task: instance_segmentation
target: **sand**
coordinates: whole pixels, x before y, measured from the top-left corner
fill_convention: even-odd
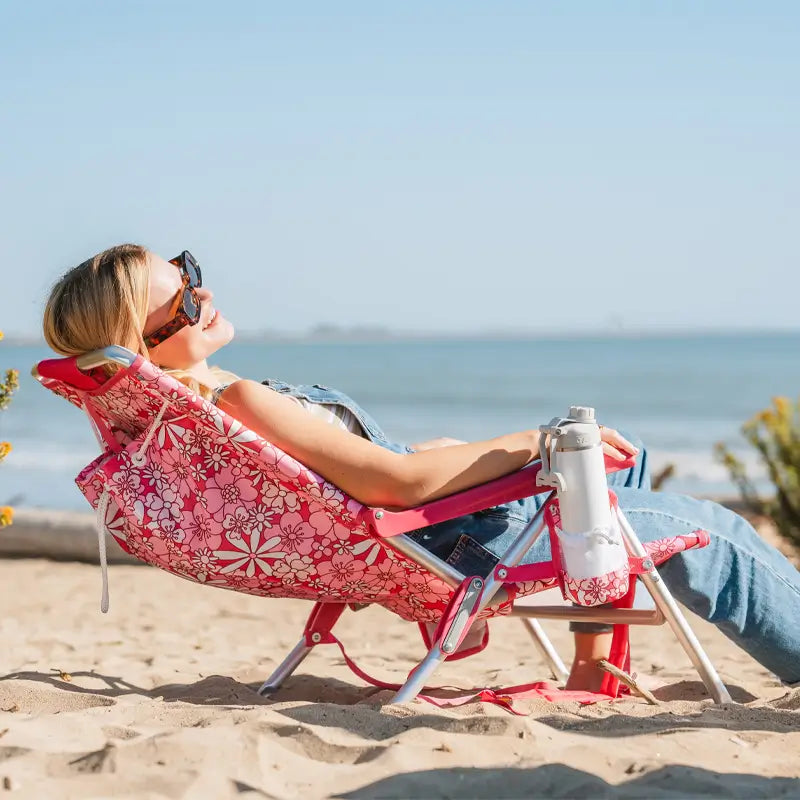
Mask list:
[[[519,702],[524,718],[483,703],[443,711],[423,702],[388,707],[389,694],[367,687],[346,668],[336,647],[319,646],[273,698],[261,699],[255,689],[297,640],[310,605],[301,601],[267,600],[197,585],[145,566],[111,566],[111,613],[99,614],[100,570],[90,564],[7,558],[0,560],[2,595],[0,670],[0,796],[42,798],[342,798],[693,797],[800,797],[800,689],[789,691],[711,626],[691,620],[738,704],[717,708],[707,698],[685,655],[665,627],[634,630],[634,669],[661,681],[658,707],[633,698],[583,708],[574,703]],[[337,629],[354,657],[380,678],[400,681],[423,651],[416,628],[379,608],[346,613]],[[519,620],[497,620],[489,649],[476,657],[446,665],[438,674],[439,683],[464,686],[509,685],[549,677]],[[544,624],[564,657],[570,657],[570,636],[563,624]]]

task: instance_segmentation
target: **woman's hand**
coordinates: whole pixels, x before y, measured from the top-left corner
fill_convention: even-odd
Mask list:
[[[613,459],[623,461],[638,454],[639,449],[625,439],[618,431],[601,425],[600,430],[604,453],[608,455]]]

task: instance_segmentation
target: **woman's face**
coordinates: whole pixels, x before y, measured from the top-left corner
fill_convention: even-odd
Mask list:
[[[207,358],[233,339],[234,327],[213,305],[213,293],[205,286],[195,289],[201,305],[200,319],[197,324],[184,326],[177,332],[149,350],[152,361],[165,368],[190,370],[196,365],[204,363]],[[182,274],[178,267],[153,253],[148,253],[150,296],[144,334],[150,334],[169,321],[177,294],[183,290]]]

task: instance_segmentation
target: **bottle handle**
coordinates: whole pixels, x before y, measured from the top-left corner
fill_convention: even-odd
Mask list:
[[[565,433],[562,424],[570,421],[555,416],[547,425],[540,425],[539,450],[542,466],[536,478],[537,486],[547,486],[555,488],[562,492],[566,490],[566,484],[562,474],[551,469],[554,463],[558,437]]]

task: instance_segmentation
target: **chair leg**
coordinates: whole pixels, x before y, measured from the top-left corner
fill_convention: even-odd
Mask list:
[[[547,664],[554,679],[565,684],[569,676],[569,672],[549,638],[544,631],[537,619],[523,618],[522,620],[526,628],[530,634],[537,648]]]
[[[464,592],[447,629],[438,637],[421,663],[413,670],[408,679],[390,702],[394,703],[407,702],[414,699],[423,688],[428,679],[449,654],[458,649],[456,640],[461,641],[468,631],[476,614],[488,605],[502,588],[503,584],[502,578],[493,572],[484,579],[478,578],[468,579],[470,584],[468,589],[466,579],[460,588]],[[544,520],[545,505],[543,505],[516,538],[500,560],[508,566],[517,566],[544,529]],[[554,492],[550,492],[548,499],[553,498]]]
[[[653,565],[651,569],[640,576],[645,586],[694,666],[710,695],[716,703],[733,703],[732,699],[720,677],[692,630],[669,590]],[[638,557],[647,557],[647,553],[621,510],[617,509],[617,514],[623,536],[631,552]]]
[[[316,645],[330,641],[328,634],[347,606],[341,603],[330,603],[316,602],[308,619],[301,639],[284,660],[261,686],[258,690],[259,695],[264,696],[277,690],[286,678],[290,676]]]
[[[305,637],[303,637],[284,660],[259,688],[257,693],[261,696],[265,696],[278,690],[285,679],[290,676],[311,651],[315,645],[307,646]]]
[[[440,629],[427,655],[411,673],[406,681],[391,700],[392,704],[408,702],[414,699],[424,687],[427,681],[448,655],[455,652],[463,638],[468,632],[475,618],[484,588],[484,581],[480,578],[466,579],[451,601],[451,605],[445,613],[450,622],[443,621],[444,628]]]

